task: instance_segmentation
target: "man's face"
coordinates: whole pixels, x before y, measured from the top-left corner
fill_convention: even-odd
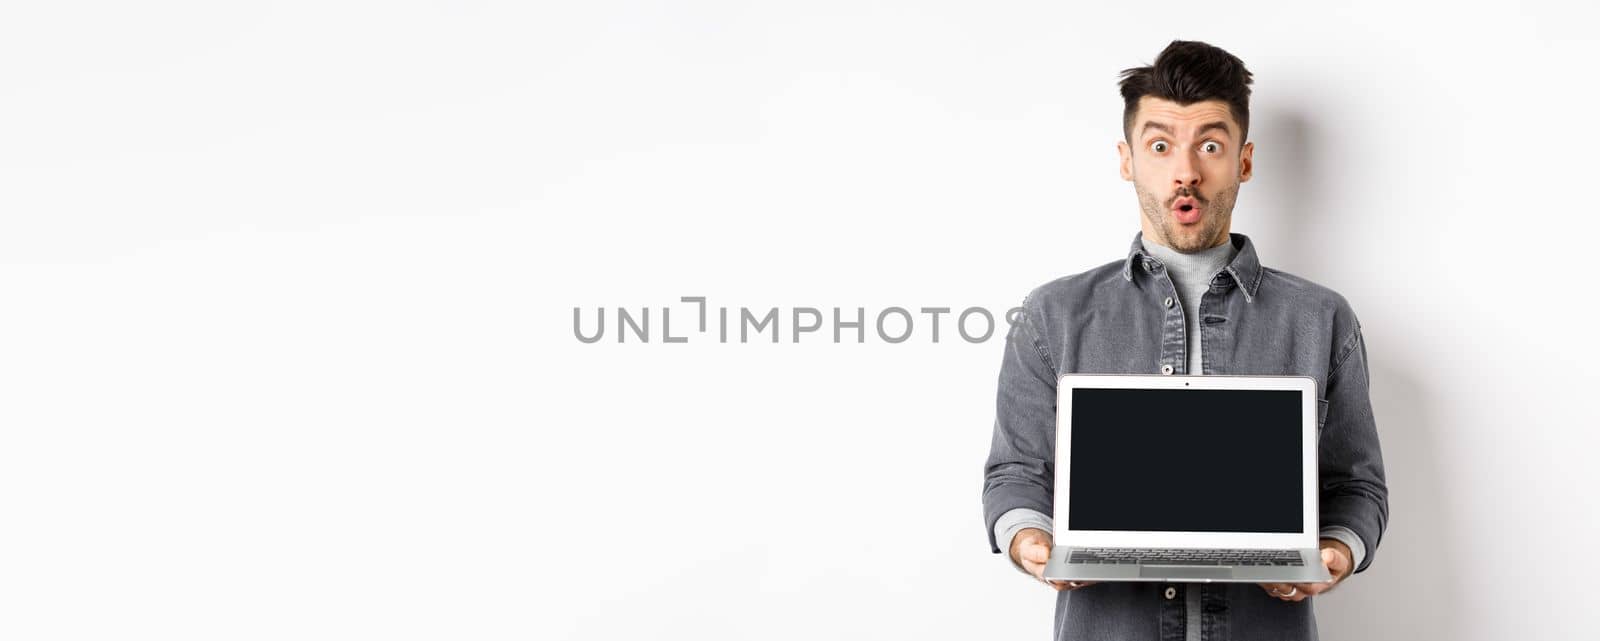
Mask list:
[[[1145,238],[1187,254],[1227,243],[1234,207],[1240,183],[1250,180],[1253,145],[1240,142],[1240,128],[1223,101],[1205,101],[1182,107],[1173,102],[1147,96],[1141,98],[1130,135],[1133,143],[1117,142],[1123,179],[1133,181],[1142,212],[1141,225]]]

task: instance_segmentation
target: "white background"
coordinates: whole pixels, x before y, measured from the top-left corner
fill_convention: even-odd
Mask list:
[[[691,327],[679,296],[706,296],[713,307],[1011,307],[1036,284],[1120,258],[1138,228],[1135,194],[1116,174],[1120,69],[1149,63],[1172,38],[1207,40],[1242,57],[1254,74],[1255,177],[1241,192],[1233,228],[1256,239],[1264,263],[1331,286],[1349,298],[1365,327],[1393,516],[1372,568],[1316,602],[1324,639],[1573,639],[1587,636],[1596,526],[1595,365],[1581,343],[1595,317],[1595,10],[1570,3],[1414,6],[1392,2],[1283,5],[858,2],[322,3],[8,3],[0,13],[0,630],[5,639],[1047,639],[1054,595],[989,552],[978,502],[1004,334],[977,345],[918,330],[911,342],[834,345],[826,332],[780,343],[720,344],[707,335],[679,344],[580,343],[572,332],[572,308],[677,306],[674,334]]]

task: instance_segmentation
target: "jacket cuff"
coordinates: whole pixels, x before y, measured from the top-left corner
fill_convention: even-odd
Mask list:
[[[1386,506],[1365,496],[1346,494],[1324,499],[1321,506],[1322,516],[1322,528],[1340,527],[1348,530],[1357,536],[1362,545],[1362,554],[1356,558],[1352,574],[1364,571],[1371,563],[1382,532]],[[1352,546],[1353,554],[1356,548]]]
[[[994,484],[986,491],[983,501],[989,540],[992,552],[998,554],[1003,552],[996,534],[996,525],[1002,515],[1014,509],[1025,508],[1043,514],[1051,509],[1051,497],[1047,489],[1032,483],[1011,481]]]

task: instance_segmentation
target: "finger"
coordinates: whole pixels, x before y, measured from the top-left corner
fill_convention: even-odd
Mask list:
[[[1335,581],[1340,580],[1351,572],[1353,563],[1353,559],[1332,549],[1324,549],[1323,554],[1325,561],[1325,566],[1329,568],[1330,573]],[[1332,557],[1331,561],[1326,560],[1330,557]]]
[[[1314,596],[1324,592],[1332,586],[1328,583],[1322,582],[1316,583],[1299,583],[1294,586],[1302,593],[1308,596]]]
[[[1050,547],[1040,544],[1026,544],[1021,551],[1021,555],[1024,560],[1039,563],[1047,563],[1050,555]]]
[[[1322,548],[1321,553],[1321,558],[1324,566],[1330,576],[1328,580],[1320,582],[1329,586],[1341,579],[1349,569],[1350,559],[1335,548]]]
[[[1296,585],[1281,583],[1273,583],[1271,584],[1261,584],[1266,587],[1269,595],[1275,598],[1286,601],[1296,601],[1304,597],[1304,593]]]
[[[1286,602],[1299,602],[1309,596],[1300,584],[1274,584],[1276,591],[1271,593],[1274,597]]]
[[[1321,550],[1322,562],[1334,580],[1342,576],[1347,568],[1344,556],[1332,548],[1325,548]]]

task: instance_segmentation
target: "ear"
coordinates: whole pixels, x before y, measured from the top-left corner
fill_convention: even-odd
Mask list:
[[[1240,178],[1239,182],[1246,182],[1251,178],[1253,169],[1253,162],[1252,158],[1253,152],[1253,142],[1248,142],[1241,148],[1240,167]]]
[[[1116,144],[1119,156],[1119,168],[1122,179],[1126,181],[1132,181],[1134,177],[1132,165],[1132,156],[1131,149],[1125,141],[1118,141]]]

